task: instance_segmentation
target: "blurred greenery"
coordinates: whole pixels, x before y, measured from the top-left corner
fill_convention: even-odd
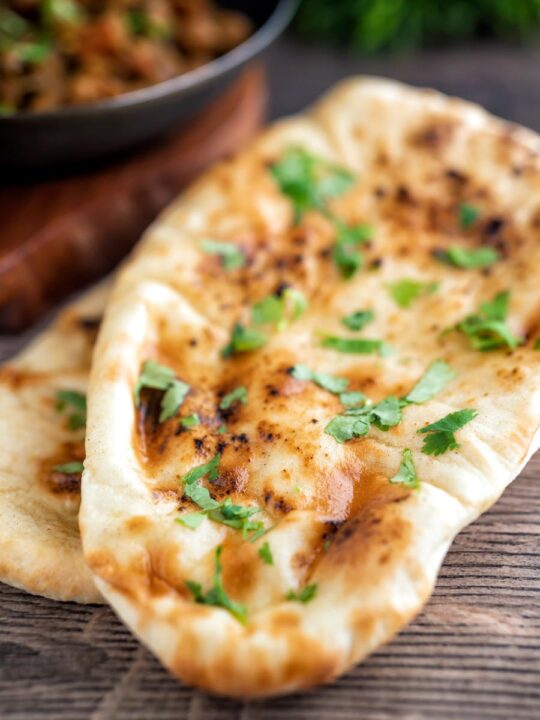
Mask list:
[[[540,35],[540,0],[303,0],[295,21],[299,32],[307,36],[347,45],[367,53],[376,53],[386,51],[403,51],[418,47],[493,37],[511,41],[521,41]]]

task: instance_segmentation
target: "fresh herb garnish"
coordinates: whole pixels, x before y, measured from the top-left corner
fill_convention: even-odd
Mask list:
[[[82,473],[84,469],[83,462],[79,461],[74,461],[54,466],[53,470],[60,473],[68,475],[71,474],[77,474]]]
[[[341,393],[346,390],[349,383],[348,379],[314,371],[304,364],[298,364],[291,368],[290,373],[295,379],[313,382],[322,388],[332,393],[337,394]]]
[[[349,330],[361,330],[368,324],[374,320],[375,315],[372,310],[368,309],[369,310],[357,310],[342,318],[342,322]]]
[[[19,61],[29,64],[36,65],[40,64],[42,62],[52,53],[53,47],[50,41],[44,38],[45,39],[38,40],[31,42],[18,42],[14,47],[14,51]]]
[[[177,518],[175,521],[194,531],[202,522],[206,517],[206,513],[202,512],[192,512],[194,513],[184,514]]]
[[[387,284],[387,288],[392,298],[399,307],[406,309],[418,298],[433,294],[438,288],[439,284],[436,282],[422,282],[411,279],[404,279],[402,280]]]
[[[408,394],[402,400],[403,404],[418,404],[423,403],[431,399],[445,388],[448,383],[456,377],[455,371],[443,360],[440,359],[433,362]]]
[[[285,599],[289,601],[295,601],[300,602],[305,604],[309,602],[316,596],[317,588],[317,584],[312,584],[306,586],[297,592],[291,590],[286,593]]]
[[[438,393],[455,377],[455,373],[445,361],[437,360],[431,364],[426,372],[409,393],[404,398],[398,398],[392,395],[375,404],[362,393],[343,393],[339,396],[343,404],[349,406],[343,413],[333,418],[325,428],[325,432],[333,437],[340,443],[356,438],[368,435],[372,424],[384,432],[400,423],[402,415],[402,408],[409,404],[417,404],[425,402],[431,399]]]
[[[420,485],[420,482],[416,472],[411,450],[407,448],[403,450],[401,462],[398,471],[396,475],[389,479],[390,483],[395,484],[401,484],[405,487],[412,489],[418,489]]]
[[[241,530],[243,538],[247,538],[248,533],[257,532],[264,528],[264,523],[261,521],[255,521],[249,520],[252,516],[262,511],[259,507],[249,507],[233,504],[229,497],[223,502],[218,504],[216,508],[211,509],[208,513],[208,517],[215,522],[221,523],[234,529]]]
[[[254,323],[259,325],[270,324],[278,324],[283,318],[283,302],[282,298],[275,295],[270,295],[254,304],[252,308],[252,318]]]
[[[326,201],[331,198],[341,195],[351,188],[355,181],[354,177],[350,172],[308,152],[302,148],[291,147],[284,153],[280,159],[271,166],[270,171],[282,193],[288,197],[292,203],[294,210],[296,224],[301,221],[304,213],[309,209],[324,210]]]
[[[224,395],[218,407],[222,410],[226,410],[230,408],[234,403],[240,403],[246,406],[248,398],[248,391],[244,386],[240,386],[235,388],[231,391]]]
[[[236,245],[228,242],[206,239],[201,241],[201,248],[205,253],[219,256],[224,269],[232,271],[240,268],[244,266],[246,261],[244,254]]]
[[[336,228],[336,239],[332,251],[332,256],[335,264],[340,271],[342,276],[346,279],[353,277],[363,264],[363,257],[357,246],[367,243],[373,236],[373,230],[372,226],[365,224],[361,224],[353,226],[349,226],[341,221],[334,219],[334,224]]]
[[[84,18],[84,14],[78,4],[72,0],[42,0],[41,5],[41,10],[45,23],[51,24],[56,22],[60,22],[68,24],[75,24],[80,22]]]
[[[4,7],[0,7],[0,32],[15,39],[21,38],[28,31],[28,22],[20,15]]]
[[[473,349],[481,351],[490,351],[506,347],[511,350],[515,349],[522,341],[515,337],[506,324],[508,310],[509,292],[502,292],[497,294],[491,302],[483,302],[478,313],[468,316],[454,328],[466,335]]]
[[[281,292],[266,297],[253,305],[252,312],[252,318],[254,323],[258,325],[273,324],[277,326],[278,330],[284,330],[288,323],[298,320],[308,307],[307,300],[302,292],[292,287],[287,287]]]
[[[264,564],[273,565],[273,557],[272,553],[271,548],[268,541],[259,548],[258,553],[259,557],[260,557]]]
[[[220,607],[228,611],[242,624],[246,624],[248,615],[247,608],[242,604],[231,599],[224,590],[222,578],[222,567],[221,560],[222,546],[218,546],[215,553],[215,566],[213,586],[204,594],[201,584],[191,581],[186,581],[186,586],[192,593],[196,602],[202,604],[216,607]]]
[[[56,394],[56,401],[55,408],[58,413],[65,413],[68,415],[67,420],[67,427],[71,430],[76,430],[85,427],[87,416],[87,404],[85,394],[78,391],[70,390],[59,390]]]
[[[381,430],[386,431],[400,423],[401,419],[401,405],[399,399],[394,396],[389,396],[378,403],[371,408],[370,413],[371,422]],[[352,408],[347,412],[354,412],[354,408]]]
[[[375,405],[364,397],[364,405],[355,407],[349,407],[341,414],[332,419],[325,428],[325,433],[331,435],[338,442],[342,443],[352,439],[368,435],[372,424],[381,430],[386,431],[395,426],[401,421],[401,404],[397,397],[389,396]]]
[[[482,269],[490,266],[500,259],[500,253],[493,248],[489,247],[485,247],[472,249],[456,246],[452,246],[444,250],[436,251],[434,254],[439,261],[459,268],[468,269]]]
[[[360,338],[345,338],[327,335],[322,337],[322,346],[326,348],[335,350],[342,353],[351,354],[371,354],[375,353],[384,356],[388,355],[390,351],[388,344],[381,340]]]
[[[365,402],[367,398],[365,394],[359,391],[348,391],[340,394],[339,398],[341,403],[346,406],[351,406],[358,405]]]
[[[533,349],[537,351],[538,350],[540,350],[540,338],[538,338],[535,342],[533,346]]]
[[[479,210],[475,207],[469,204],[465,203],[461,203],[459,207],[459,221],[462,228],[466,229],[472,226],[480,216]]]
[[[140,394],[142,389],[149,388],[164,391],[160,404],[160,410],[159,423],[163,422],[175,416],[183,403],[190,389],[189,385],[177,379],[173,370],[152,360],[147,360],[144,364],[134,389],[135,403],[140,406]]]
[[[257,329],[246,327],[238,323],[234,327],[231,336],[230,342],[222,350],[220,355],[224,358],[228,358],[236,353],[251,352],[260,348],[267,342],[267,336]]]
[[[463,409],[449,414],[441,419],[418,430],[417,432],[426,436],[423,440],[422,452],[429,455],[440,455],[444,453],[448,450],[454,450],[460,447],[459,443],[456,440],[454,433],[468,423],[477,416],[478,412],[473,409]]]
[[[195,413],[180,419],[180,425],[184,428],[188,428],[196,426],[200,424],[200,419],[198,413]]]
[[[195,467],[186,473],[182,478],[184,485],[189,485],[193,483],[207,475],[210,482],[215,482],[218,476],[218,468],[221,456],[218,452],[209,462]]]
[[[207,474],[209,482],[213,482],[217,479],[220,454],[218,453],[212,460],[205,464],[192,469],[182,478],[184,489],[184,495],[195,503],[202,512],[181,515],[176,521],[192,529],[196,529],[206,516],[214,521],[242,531],[244,538],[250,532],[257,532],[265,527],[262,521],[251,521],[250,517],[262,511],[257,507],[249,507],[233,504],[230,497],[221,502],[214,499],[207,488],[197,482]]]
[[[212,498],[208,489],[201,485],[197,481],[191,482],[184,482],[184,494],[204,511],[208,511],[213,510],[219,507],[220,503]]]

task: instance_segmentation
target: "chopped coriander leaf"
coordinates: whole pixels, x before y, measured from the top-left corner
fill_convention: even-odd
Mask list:
[[[244,254],[237,246],[231,243],[207,239],[201,241],[201,248],[205,253],[213,255],[218,255],[225,270],[235,270],[244,266],[246,261]]]
[[[340,271],[342,276],[346,279],[353,277],[363,264],[363,255],[353,246],[337,243],[333,247],[332,253],[333,261]]]
[[[234,529],[241,530],[244,538],[246,538],[248,533],[258,531],[264,527],[263,521],[255,521],[249,520],[252,516],[262,511],[257,507],[249,507],[233,504],[229,497],[223,503],[219,504],[217,508],[211,510],[208,514],[209,518],[214,521],[228,526]]]
[[[350,406],[359,405],[367,400],[367,396],[363,393],[359,391],[348,391],[340,394],[339,398],[341,403],[346,406]]]
[[[234,353],[247,352],[251,352],[260,348],[267,342],[267,338],[265,334],[253,328],[246,327],[238,323],[234,327],[231,335],[231,339],[227,346],[222,349],[221,354],[222,358],[230,358]]]
[[[358,249],[358,246],[367,242],[373,237],[373,229],[370,225],[362,224],[351,226],[347,225],[339,220],[335,219],[334,224],[336,228],[336,240],[332,252],[334,262],[345,279],[351,278],[363,266],[363,257],[361,253]]]
[[[183,525],[188,528],[193,530],[197,528],[202,522],[206,518],[206,513],[202,512],[192,512],[194,513],[184,514],[174,520],[178,523]]]
[[[466,229],[472,226],[480,216],[479,210],[475,207],[469,204],[465,203],[461,203],[459,207],[459,221],[462,228]]]
[[[219,427],[216,432],[219,434],[225,434],[227,433],[227,429],[226,425],[222,423]]]
[[[273,565],[273,557],[271,549],[268,540],[258,549],[258,554],[264,564]]]
[[[247,389],[243,386],[239,386],[228,393],[224,395],[219,405],[219,409],[225,410],[229,409],[233,404],[238,402],[244,405],[248,404],[247,403],[248,397],[248,393]]]
[[[540,338],[538,338],[535,342],[533,346],[533,349],[536,350],[540,350]]]
[[[287,326],[289,321],[294,321],[298,320],[308,307],[308,303],[303,293],[295,288],[287,287],[281,293],[268,296],[255,304],[252,309],[252,318],[254,323],[258,325],[273,324],[277,326],[278,330],[283,330]]]
[[[337,394],[341,393],[347,388],[349,381],[345,378],[334,376],[324,373],[313,371],[307,366],[303,364],[297,364],[290,370],[290,374],[296,379],[304,381],[309,381],[313,382],[322,388],[332,393]]]
[[[291,306],[291,319],[294,321],[298,320],[304,313],[307,309],[309,304],[307,299],[301,291],[292,287],[286,287],[282,294],[284,300],[285,310],[286,312],[289,302]]]
[[[189,385],[179,380],[175,379],[165,392],[161,400],[160,406],[161,410],[159,418],[159,422],[162,423],[176,415],[190,389]]]
[[[363,406],[349,407],[341,414],[332,419],[325,428],[325,433],[330,435],[340,443],[356,438],[365,436],[369,433],[372,423],[381,430],[387,431],[401,422],[401,410],[400,401],[395,396],[389,396],[375,405],[365,397]]]
[[[490,302],[483,302],[477,315],[470,315],[456,325],[456,329],[467,336],[472,348],[483,352],[500,349],[505,347],[511,350],[515,349],[522,341],[514,336],[506,324],[506,319],[508,310],[509,292],[501,292]]]
[[[0,32],[15,39],[22,37],[28,31],[28,22],[20,15],[4,7],[0,7]]]
[[[188,428],[196,426],[200,424],[200,419],[198,413],[195,413],[180,419],[180,425],[184,428]]]
[[[403,399],[404,404],[420,404],[432,399],[440,392],[456,377],[456,373],[446,361],[439,359],[430,364],[430,365],[424,374],[407,395]]]
[[[56,394],[56,399],[55,410],[59,413],[68,413],[67,427],[71,430],[76,430],[85,427],[87,416],[87,404],[85,394],[78,391],[70,390],[59,390]]]
[[[134,392],[136,403],[140,405],[140,391],[144,388],[151,388],[165,391],[175,379],[175,374],[173,370],[152,360],[147,360],[143,366],[135,387]]]
[[[79,461],[74,461],[54,466],[53,470],[60,473],[68,475],[71,474],[77,474],[82,473],[84,469],[83,462]]]
[[[70,24],[75,24],[79,22],[84,18],[84,14],[78,4],[72,0],[42,0],[41,9],[45,22],[49,23],[60,22]]]
[[[358,310],[342,318],[342,323],[351,330],[361,330],[368,324],[374,320],[375,315],[372,310],[368,309],[369,310]]]
[[[500,255],[494,248],[488,247],[469,249],[457,246],[452,246],[445,250],[437,251],[434,256],[441,262],[460,268],[467,269],[482,269],[490,266],[500,259]]]
[[[185,583],[186,586],[190,591],[193,595],[196,602],[203,604],[205,603],[205,596],[202,590],[202,585],[194,581],[187,580]]]
[[[149,388],[163,391],[163,396],[161,397],[159,423],[163,422],[171,418],[176,415],[190,389],[190,386],[176,378],[174,371],[168,367],[151,360],[147,360],[143,365],[142,369],[134,389],[134,393],[136,404],[140,406],[140,394],[142,389]]]
[[[212,498],[208,489],[196,482],[186,483],[185,481],[184,486],[184,494],[203,510],[208,511],[216,509],[220,507],[220,503]]]
[[[316,596],[317,588],[317,584],[312,584],[304,587],[298,592],[292,591],[292,590],[287,593],[285,597],[286,600],[300,602],[305,604],[309,602]]]
[[[32,42],[19,42],[14,45],[14,52],[19,60],[24,63],[38,65],[50,55],[53,49],[50,41],[46,39],[43,39]]]
[[[322,342],[322,346],[326,348],[335,350],[342,353],[353,354],[369,354],[376,353],[382,356],[388,355],[389,347],[384,341],[380,340],[360,338],[344,338],[328,335],[323,337]]]
[[[370,421],[368,416],[350,416],[342,414],[335,417],[325,426],[325,433],[333,437],[337,442],[342,443],[352,439],[368,435],[370,428]]]
[[[220,453],[217,453],[209,462],[193,468],[182,477],[182,481],[185,485],[189,485],[193,483],[207,475],[210,482],[214,482],[218,476],[218,468],[221,457]]]
[[[346,170],[310,153],[302,148],[291,147],[284,153],[280,159],[271,166],[270,171],[281,192],[289,198],[294,208],[296,223],[300,222],[305,211],[309,209],[323,210],[327,199],[341,195],[351,188],[355,181],[354,176]]]
[[[397,474],[389,479],[390,483],[395,484],[401,484],[405,487],[412,489],[418,489],[420,485],[420,482],[416,472],[411,450],[407,448],[402,451],[402,459]]]
[[[278,297],[277,295],[271,295],[254,304],[252,308],[252,318],[254,323],[259,325],[268,324],[278,324],[283,318],[284,310],[283,305],[284,305],[282,297]]]
[[[441,419],[416,431],[421,434],[427,434],[423,442],[422,452],[429,455],[440,455],[449,450],[454,450],[459,448],[459,444],[456,440],[454,433],[468,423],[477,416],[478,412],[473,409],[463,409],[449,414]]]
[[[370,417],[373,424],[381,430],[385,431],[399,424],[401,420],[401,407],[398,398],[393,396],[389,396],[372,407],[370,411]],[[351,412],[351,410],[345,412]]]
[[[422,282],[411,279],[405,279],[387,284],[387,288],[392,298],[399,307],[406,309],[416,300],[421,297],[433,294],[438,288],[439,284],[436,282]]]
[[[211,589],[204,593],[200,584],[192,581],[186,581],[186,586],[192,593],[196,602],[198,603],[216,607],[220,607],[231,613],[237,620],[243,624],[247,624],[247,609],[244,605],[232,600],[224,590],[222,578],[222,566],[221,561],[222,545],[216,549],[215,558],[215,562],[214,581]]]

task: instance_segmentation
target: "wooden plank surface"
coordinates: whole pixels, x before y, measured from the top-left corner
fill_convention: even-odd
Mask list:
[[[0,717],[9,720],[496,720],[537,720],[540,716],[540,455],[536,456],[495,506],[458,537],[443,566],[434,596],[417,620],[395,640],[333,685],[301,695],[260,703],[243,704],[208,697],[179,686],[121,624],[108,608],[55,603],[0,585]],[[492,110],[540,129],[540,53],[536,50],[496,49],[439,53],[407,59],[365,60],[347,57],[338,50],[325,53],[284,40],[270,55],[273,115],[298,109],[342,76],[361,71],[396,76],[413,83],[431,85],[481,101]],[[30,334],[19,338],[0,338],[0,359],[9,356]]]

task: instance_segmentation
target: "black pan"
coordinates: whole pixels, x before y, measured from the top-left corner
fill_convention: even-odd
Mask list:
[[[9,171],[34,170],[57,170],[61,167],[78,165],[124,151],[152,139],[191,117],[228,84],[245,64],[264,50],[285,28],[291,17],[297,4],[297,0],[239,0],[220,3],[225,6],[239,10],[252,18],[256,28],[255,33],[235,49],[197,69],[161,83],[92,104],[43,112],[17,114],[0,118],[0,165],[3,180],[9,179]]]

